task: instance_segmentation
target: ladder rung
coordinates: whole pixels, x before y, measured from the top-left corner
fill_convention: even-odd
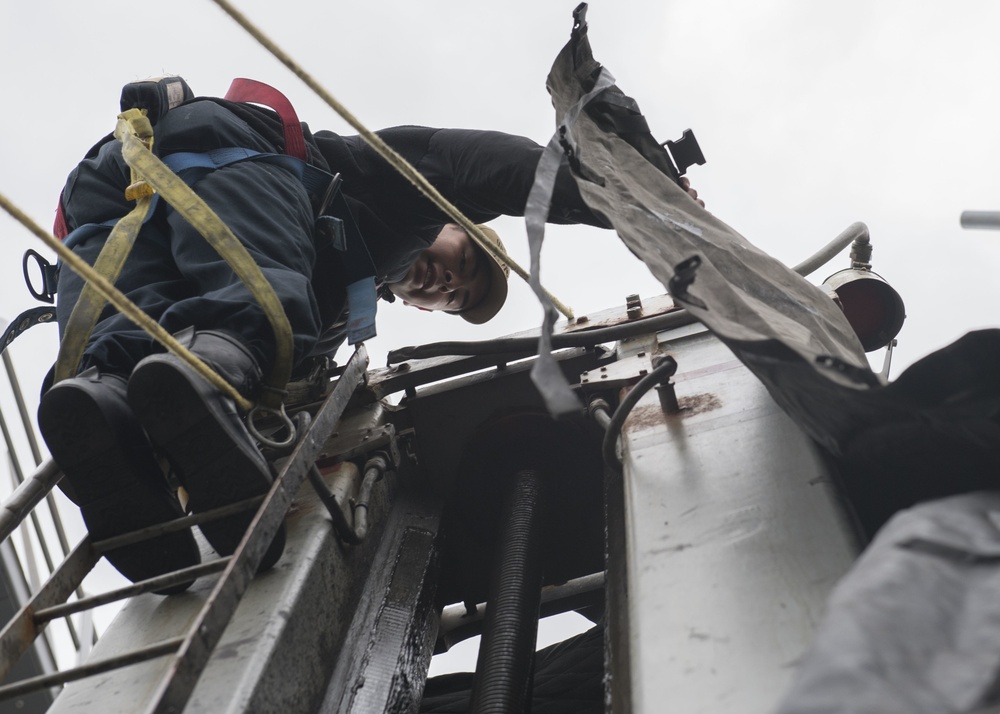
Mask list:
[[[145,593],[154,591],[185,582],[223,570],[231,557],[224,557],[148,579],[114,590],[37,611],[34,615],[35,622],[39,624],[51,620]]]
[[[39,466],[33,475],[18,486],[8,500],[0,506],[0,540],[4,540],[14,531],[27,515],[51,490],[62,474],[52,459],[48,459]]]
[[[161,535],[184,530],[203,523],[253,509],[259,506],[265,496],[261,495],[223,506],[197,514],[185,516],[170,521],[94,542],[93,546],[98,553],[102,554],[120,547],[149,539]]]
[[[109,658],[52,674],[30,678],[0,688],[0,700],[7,699],[34,691],[60,685],[112,670],[175,653],[184,641],[184,637],[177,637]]]
[[[49,578],[38,593],[5,625],[0,635],[0,681],[6,676],[21,656],[31,645],[40,630],[34,623],[33,613],[66,601],[90,571],[96,561],[96,557],[89,541],[89,537],[85,537]]]

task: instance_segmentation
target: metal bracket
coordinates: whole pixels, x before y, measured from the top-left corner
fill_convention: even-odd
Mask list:
[[[582,373],[580,377],[580,385],[583,391],[587,392],[602,391],[630,386],[650,372],[653,367],[650,355],[644,351],[632,356],[622,358],[605,366]]]

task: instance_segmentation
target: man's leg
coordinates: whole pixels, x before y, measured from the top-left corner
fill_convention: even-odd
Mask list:
[[[170,354],[156,354],[140,362],[129,379],[128,398],[154,445],[165,455],[189,494],[192,511],[204,511],[265,493],[273,482],[269,467],[246,429],[233,401],[213,388],[180,359]],[[245,162],[213,172],[196,184],[198,193],[240,239],[279,296],[294,332],[296,358],[308,353],[320,333],[318,310],[310,285],[314,258],[312,208],[301,182],[283,169],[259,162]],[[171,332],[195,328],[182,334],[190,349],[244,394],[251,396],[274,361],[274,335],[264,313],[240,279],[207,242],[176,213],[169,217],[174,261],[195,288],[195,296],[169,306],[159,322]],[[222,555],[233,553],[253,515],[249,512],[200,526],[211,544]],[[280,532],[260,567],[267,570],[281,555],[284,534]]]
[[[184,515],[126,399],[126,378],[135,363],[151,351],[151,339],[109,308],[95,329],[84,356],[85,370],[76,377],[61,381],[43,395],[39,409],[39,427],[53,457],[63,471],[67,494],[79,505],[92,539],[96,541],[159,524]],[[183,291],[183,282],[172,265],[167,244],[154,225],[148,226],[117,286],[154,316]],[[200,555],[190,529],[157,537],[107,552],[106,557],[124,576],[135,582],[199,563]],[[58,313],[62,330],[83,286],[82,279],[64,268],[60,288]],[[77,253],[92,265],[107,236],[96,236],[77,248]],[[185,590],[190,582],[160,591],[165,594]]]

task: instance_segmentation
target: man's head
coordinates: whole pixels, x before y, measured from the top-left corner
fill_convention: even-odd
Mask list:
[[[422,252],[401,281],[388,284],[388,288],[406,304],[426,310],[441,310],[457,314],[473,324],[486,323],[500,310],[507,296],[507,280],[509,268],[489,255],[457,224],[446,224],[432,245]],[[496,233],[488,227],[479,226],[488,238],[503,250],[503,245]]]

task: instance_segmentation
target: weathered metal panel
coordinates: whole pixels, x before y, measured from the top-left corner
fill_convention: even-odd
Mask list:
[[[654,393],[642,398],[626,423],[623,438],[626,525],[628,625],[632,711],[687,714],[733,711],[749,714],[771,711],[788,683],[796,661],[809,644],[829,590],[855,558],[860,546],[853,521],[843,506],[824,463],[802,432],[775,404],[759,381],[717,339],[695,328],[660,345],[680,364],[674,380],[681,412],[665,416]]]

